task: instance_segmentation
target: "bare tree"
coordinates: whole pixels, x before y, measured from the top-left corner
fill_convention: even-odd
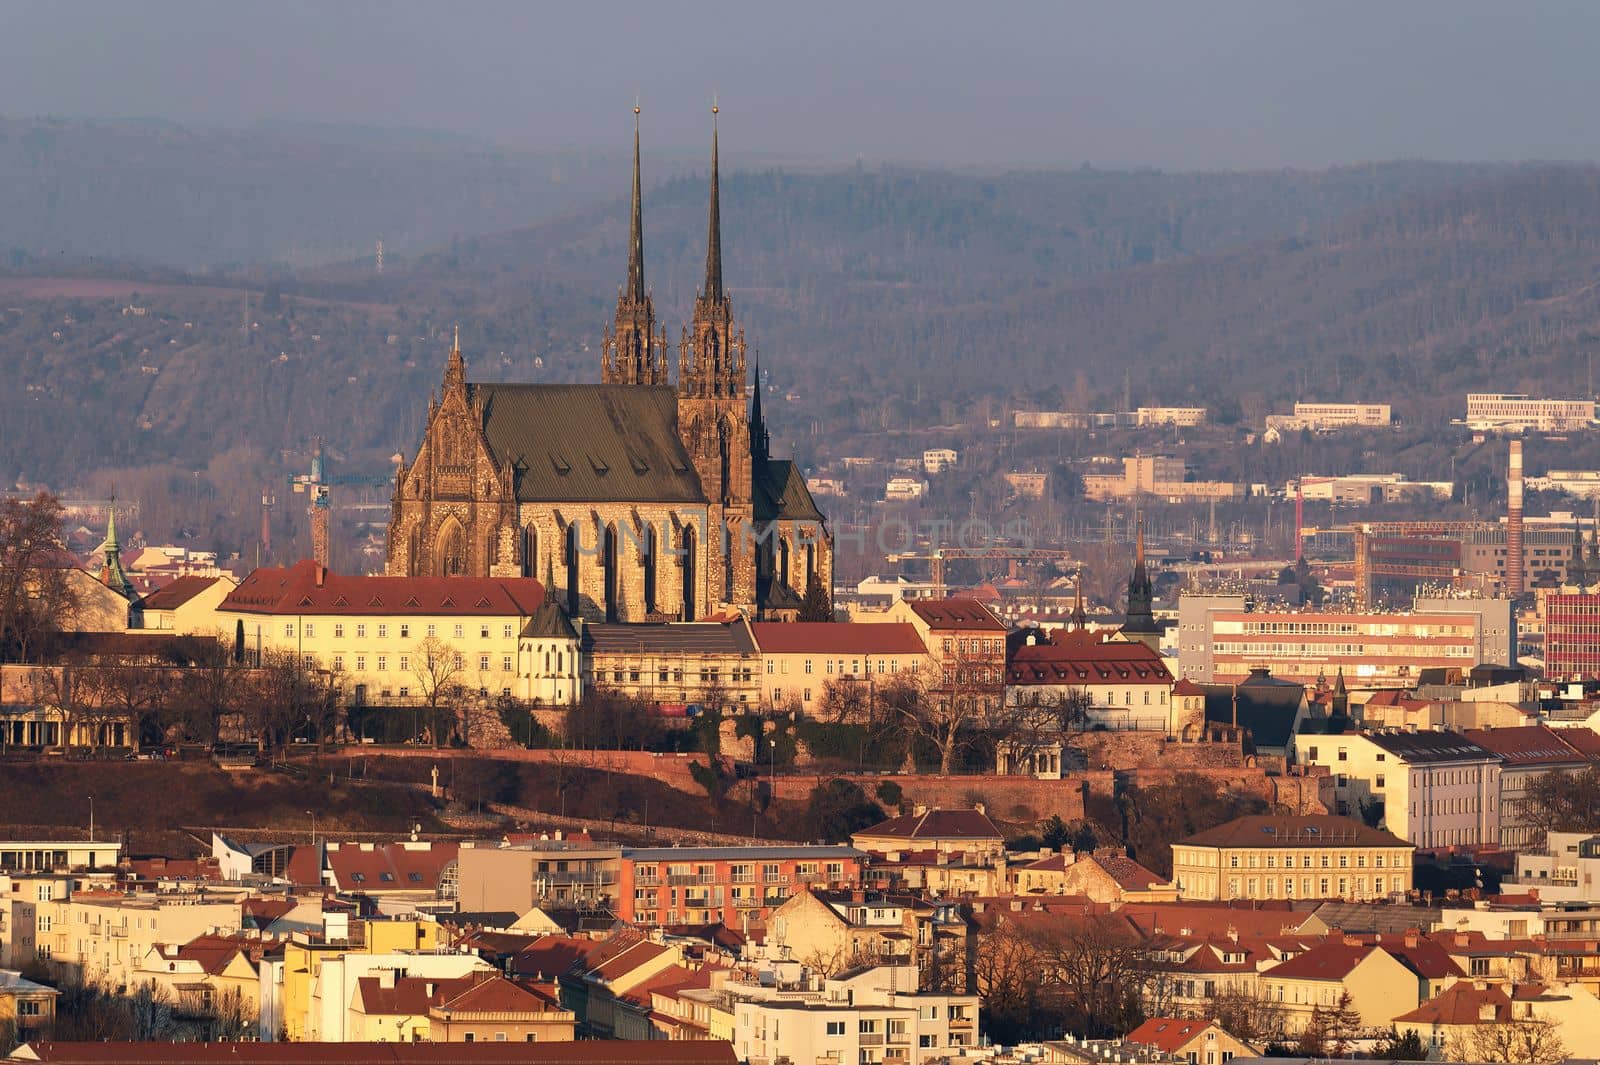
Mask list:
[[[29,680],[31,698],[36,706],[54,711],[60,726],[59,744],[64,747],[73,745],[76,730],[87,725],[100,714],[104,698],[103,676],[98,667],[81,663],[65,662],[57,665],[38,667],[32,671]],[[95,733],[98,746],[98,728]]]
[[[1066,920],[1039,933],[1041,968],[1059,982],[1065,1000],[1069,1025],[1082,1034],[1097,1037],[1121,1035],[1141,1022],[1144,991],[1152,970],[1150,950],[1145,940],[1125,925],[1094,918]]]
[[[172,703],[173,678],[168,668],[139,662],[120,662],[102,667],[102,708],[109,715],[119,717],[126,721],[130,732],[129,746],[164,742],[167,722],[166,712]]]
[[[413,649],[411,656],[411,673],[417,682],[423,704],[428,709],[428,728],[434,748],[439,746],[441,727],[441,706],[453,709],[464,691],[463,681],[465,662],[463,655],[449,643],[435,636],[428,636]]]
[[[1524,1017],[1506,1021],[1474,1025],[1470,1033],[1453,1039],[1449,1052],[1454,1059],[1501,1063],[1509,1065],[1542,1065],[1563,1060],[1568,1055],[1554,1022],[1530,1017]]]
[[[1285,1028],[1286,1011],[1282,1004],[1271,999],[1264,990],[1254,990],[1241,984],[1230,984],[1220,989],[1212,998],[1209,1013],[1229,1033],[1246,1042],[1259,1046],[1281,1037]]]
[[[954,769],[956,758],[973,739],[975,731],[989,722],[998,712],[1003,682],[994,663],[986,659],[959,654],[945,662],[942,673],[899,673],[881,692],[881,704],[889,715],[908,735],[931,743],[939,753],[941,775],[948,775]]]
[[[848,677],[829,679],[824,684],[817,708],[819,718],[834,723],[856,724],[864,722],[871,716],[873,695],[869,681]]]
[[[63,560],[64,549],[61,538],[62,508],[58,500],[43,491],[28,503],[9,498],[0,502],[0,659],[29,660],[76,608],[77,598],[68,581],[68,569]]]

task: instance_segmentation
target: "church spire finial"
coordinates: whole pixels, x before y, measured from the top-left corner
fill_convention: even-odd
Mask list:
[[[708,220],[708,241],[704,297],[715,302],[721,302],[723,295],[720,219],[719,168],[717,118],[719,107],[714,98],[712,109],[713,121],[713,138],[711,160],[709,213]]]
[[[637,302],[642,302],[646,295],[643,273],[642,218],[642,192],[640,150],[640,107],[637,100],[634,107],[635,121],[635,137],[632,174],[632,194],[627,289],[628,297]]]

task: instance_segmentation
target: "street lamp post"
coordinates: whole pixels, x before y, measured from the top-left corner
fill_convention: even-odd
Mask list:
[[[316,815],[314,811],[310,810],[304,811],[310,819],[311,829],[311,844],[314,849],[317,841],[316,823]]]

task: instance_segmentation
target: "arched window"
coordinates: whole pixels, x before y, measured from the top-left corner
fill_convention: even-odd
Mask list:
[[[681,539],[681,558],[680,567],[682,578],[682,597],[681,612],[683,621],[693,621],[695,617],[696,598],[695,594],[696,572],[696,537],[692,526],[684,526]]]
[[[452,516],[441,527],[436,548],[436,569],[439,574],[445,576],[454,576],[463,574],[466,570],[466,538],[460,523]]]
[[[642,560],[644,609],[647,615],[657,613],[657,562],[658,546],[656,529],[654,523],[646,523],[642,546]]]
[[[727,422],[719,422],[718,431],[720,469],[721,500],[724,505],[729,504],[732,498],[731,474],[732,470],[731,435]]]
[[[567,577],[566,588],[567,610],[569,617],[577,617],[579,613],[580,559],[578,523],[574,521],[567,526],[566,537],[566,555]]]
[[[778,578],[781,584],[788,585],[790,581],[790,544],[787,536],[780,536],[778,542]]]
[[[536,526],[531,523],[523,528],[522,533],[521,553],[522,561],[521,574],[525,577],[538,577],[537,558],[538,536]]]
[[[603,532],[602,556],[604,605],[605,617],[608,622],[615,622],[620,619],[617,531],[615,525],[607,525]]]

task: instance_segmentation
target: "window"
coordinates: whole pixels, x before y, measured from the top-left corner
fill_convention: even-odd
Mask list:
[[[399,658],[399,669],[403,671],[408,670],[410,668],[408,655],[401,655]]]
[[[490,656],[486,654],[481,654],[478,659],[478,668],[480,672],[487,672],[490,668]]]
[[[480,627],[480,639],[486,639],[490,638],[490,629],[488,624],[482,624]]]
[[[295,629],[294,623],[287,622],[284,626],[284,636],[290,638],[294,637]]]
[[[508,655],[504,655],[502,658],[502,663],[501,667],[502,671],[507,672],[511,671],[513,668],[512,656]]]
[[[828,1021],[826,1024],[826,1035],[832,1037],[842,1037],[845,1033],[845,1022],[841,1021]]]
[[[766,663],[766,672],[770,675],[774,674],[776,670],[776,661],[769,659]]]
[[[813,672],[813,663],[811,659],[806,659],[804,663],[804,672],[809,675]]]
[[[453,628],[453,634],[454,638],[459,639],[464,638],[464,625],[460,623],[456,623]]]
[[[379,623],[376,628],[376,634],[378,638],[387,638],[388,632],[388,627],[386,623]]]
[[[334,637],[341,640],[344,636],[344,627],[343,623],[334,623]]]
[[[307,623],[305,626],[305,634],[307,638],[312,638],[315,634],[315,627],[314,623]]]
[[[399,627],[399,636],[403,639],[409,638],[409,624],[401,624]]]
[[[332,668],[335,672],[342,671],[344,667],[343,659],[343,655],[334,655],[332,659]]]
[[[357,623],[355,627],[356,629],[356,638],[361,639],[366,638],[366,623]]]
[[[433,638],[437,636],[436,625],[431,623],[426,626],[426,636],[429,638]]]
[[[366,659],[364,654],[358,654],[355,659],[355,669],[359,672],[364,672],[366,669]]]
[[[509,639],[513,637],[514,631],[514,626],[509,623],[503,624],[503,631],[502,638]]]
[[[378,672],[383,672],[387,670],[387,657],[384,655],[378,655],[376,661]]]
[[[460,670],[465,668],[464,656],[460,652],[456,652],[453,656],[453,669]]]
[[[37,1000],[18,999],[17,1004],[17,1011],[19,1016],[24,1017],[37,1017],[41,1015],[41,1002]]]

